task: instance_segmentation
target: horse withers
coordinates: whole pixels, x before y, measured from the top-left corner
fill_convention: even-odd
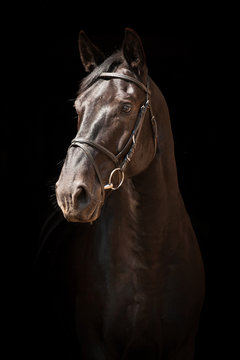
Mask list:
[[[148,74],[144,50],[139,36],[131,29],[127,28],[121,49],[107,58],[88,38],[82,30],[79,36],[80,56],[85,70],[90,73],[82,80],[74,106],[78,115],[78,128],[76,136],[70,144],[56,187],[57,202],[67,220],[75,223],[68,254],[69,260],[68,275],[71,279],[71,303],[80,353],[83,359],[136,359],[189,360],[194,358],[194,346],[204,295],[204,271],[199,247],[179,189],[174,151],[174,146],[167,104],[160,90]]]

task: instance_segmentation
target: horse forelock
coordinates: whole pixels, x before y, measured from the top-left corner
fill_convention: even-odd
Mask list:
[[[78,93],[78,95],[84,91],[88,88],[98,79],[102,72],[111,72],[115,71],[118,67],[118,66],[124,62],[123,54],[119,49],[118,51],[114,53],[98,66],[88,75],[81,81],[80,86]]]

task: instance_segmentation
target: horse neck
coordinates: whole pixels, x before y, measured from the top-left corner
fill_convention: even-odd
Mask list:
[[[159,260],[159,254],[163,254],[175,245],[170,243],[175,241],[176,235],[178,232],[179,222],[182,218],[179,214],[179,209],[182,208],[180,195],[177,189],[170,189],[166,181],[167,176],[160,172],[165,170],[163,164],[156,158],[145,172],[139,176],[133,179],[127,179],[123,186],[109,197],[106,201],[101,219],[101,239],[98,243],[99,251],[98,257],[100,262],[105,263],[106,257],[114,268],[133,270],[141,269],[147,265],[151,267],[158,266]]]
[[[176,165],[174,150],[174,144],[168,108],[165,100],[161,92],[152,80],[151,85],[152,97],[151,97],[153,112],[155,116],[158,128],[158,149],[154,159],[147,169],[133,179],[134,188],[138,197],[138,200],[141,205],[139,210],[145,218],[150,220],[144,223],[151,224],[155,221],[158,226],[155,226],[156,231],[172,220],[173,214],[181,208],[181,215],[185,215],[185,211],[181,195],[179,189]]]
[[[141,227],[144,232],[150,239],[158,236],[160,232],[164,232],[167,226],[168,228],[171,223],[176,223],[180,217],[180,210],[183,216],[185,212],[181,195],[179,191],[175,163],[171,166],[165,164],[163,159],[160,156],[155,158],[153,162],[145,172],[133,179],[134,191],[138,203],[137,210],[138,221],[140,230],[142,232]]]

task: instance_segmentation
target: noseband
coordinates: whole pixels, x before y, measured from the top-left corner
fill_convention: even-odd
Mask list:
[[[104,72],[100,74],[99,78],[105,79],[116,78],[122,79],[126,81],[132,82],[139,86],[146,94],[146,101],[141,107],[138,114],[135,124],[134,128],[127,142],[122,150],[116,155],[115,155],[110,151],[103,146],[85,138],[77,137],[72,140],[70,147],[76,146],[81,148],[90,160],[93,165],[99,180],[101,186],[103,199],[105,194],[105,190],[109,189],[113,190],[117,190],[123,184],[124,180],[124,174],[127,166],[129,162],[130,162],[135,151],[146,113],[149,108],[151,116],[151,121],[153,132],[154,139],[155,155],[157,148],[157,126],[155,118],[153,114],[150,100],[149,79],[146,86],[138,80],[132,77],[123,74],[107,72]],[[88,145],[97,149],[102,152],[112,160],[116,166],[109,176],[108,184],[104,185],[99,169],[88,148],[86,145]],[[116,172],[119,177],[119,182],[117,186],[114,186],[113,181],[113,177]],[[129,150],[125,156],[121,164],[120,163],[120,158],[124,156],[124,154],[129,147]]]

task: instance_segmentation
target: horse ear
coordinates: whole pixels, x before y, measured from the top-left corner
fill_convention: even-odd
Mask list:
[[[123,54],[127,62],[136,74],[139,76],[143,75],[145,66],[146,64],[145,54],[141,40],[135,31],[129,28],[125,28],[125,36],[123,42],[122,48],[123,50]]]
[[[81,30],[79,34],[79,42],[78,42],[81,61],[85,69],[85,71],[90,72],[97,66],[105,60],[105,56],[101,50],[90,41],[83,30]]]

